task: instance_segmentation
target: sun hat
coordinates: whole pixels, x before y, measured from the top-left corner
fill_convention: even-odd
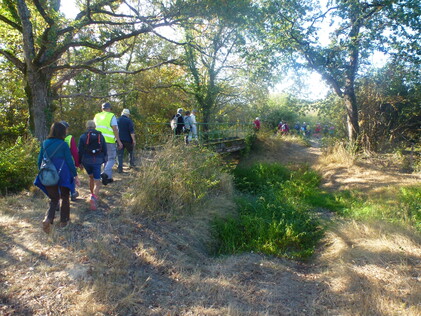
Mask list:
[[[179,113],[183,112],[183,109],[182,108],[178,108],[177,111],[177,113]]]
[[[129,109],[123,109],[122,113],[120,114],[123,115],[130,115],[130,113]]]

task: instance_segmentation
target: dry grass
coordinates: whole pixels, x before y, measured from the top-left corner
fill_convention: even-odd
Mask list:
[[[407,229],[380,222],[365,223],[352,221],[341,223],[327,234],[326,241],[328,245],[320,255],[319,262],[325,269],[322,276],[328,286],[329,290],[323,293],[322,304],[334,303],[332,309],[333,314],[350,315],[421,315],[421,309],[421,246],[421,236]]]
[[[317,257],[313,262],[303,263],[274,258],[252,253],[216,258],[209,255],[213,241],[209,224],[212,216],[236,212],[230,193],[230,178],[221,179],[222,187],[218,186],[217,194],[201,201],[196,211],[178,213],[176,220],[167,216],[154,217],[147,212],[133,210],[130,200],[131,192],[151,189],[145,185],[149,169],[153,170],[152,161],[143,165],[138,172],[125,170],[124,174],[115,174],[115,182],[101,189],[100,209],[94,213],[88,210],[87,176],[82,175],[81,198],[71,206],[72,225],[64,230],[57,228],[48,236],[41,231],[40,223],[47,206],[47,200],[36,191],[0,198],[0,315],[236,315],[420,315],[421,311],[420,300],[421,242],[419,234],[405,228],[379,222],[342,221],[335,218]],[[320,155],[317,148],[309,148],[292,142],[284,143],[275,139],[264,147],[266,151],[251,153],[250,160],[261,158],[286,162],[315,162]],[[344,178],[336,178],[339,187],[350,169],[339,169]],[[375,182],[369,182],[373,193],[378,189]],[[368,172],[361,180],[370,178]]]

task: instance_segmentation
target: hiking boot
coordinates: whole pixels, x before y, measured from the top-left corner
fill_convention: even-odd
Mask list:
[[[101,174],[102,183],[103,185],[107,185],[109,183],[108,180],[108,175],[104,173]]]
[[[119,173],[123,173],[123,169],[122,168],[118,168],[117,171]]]
[[[115,179],[111,178],[107,180],[109,184],[110,183],[114,182],[114,180]]]
[[[71,201],[76,201],[78,196],[79,196],[79,195],[78,191],[75,191],[75,193],[71,194]]]
[[[90,205],[90,210],[94,211],[97,210],[97,204],[98,202],[96,197],[92,195],[91,194]]]

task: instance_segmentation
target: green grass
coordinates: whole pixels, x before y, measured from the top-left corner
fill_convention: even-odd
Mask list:
[[[400,187],[390,187],[387,194],[371,195],[367,195],[357,191],[348,191],[340,192],[335,194],[335,199],[341,207],[334,209],[342,216],[355,219],[378,219],[390,222],[403,224],[411,226],[421,232],[421,185],[416,186]]]
[[[213,223],[214,232],[218,243],[216,254],[226,254],[253,251],[283,257],[298,259],[305,259],[312,255],[320,239],[324,235],[322,226],[312,210],[316,207],[323,207],[338,204],[333,197],[319,190],[320,176],[305,166],[297,170],[291,170],[279,164],[266,164],[258,163],[249,168],[237,168],[234,172],[236,189],[240,192],[237,201],[238,214],[234,217],[215,219]]]

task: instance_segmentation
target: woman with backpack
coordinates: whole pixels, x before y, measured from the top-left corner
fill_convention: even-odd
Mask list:
[[[39,174],[33,183],[40,188],[50,199],[49,206],[42,224],[44,232],[49,233],[54,220],[56,211],[60,210],[60,227],[65,227],[69,223],[70,217],[70,201],[69,197],[71,188],[80,184],[78,179],[77,172],[69,147],[64,140],[66,136],[66,128],[61,122],[54,122],[51,127],[47,138],[42,144],[38,158],[38,168],[40,168],[44,159],[48,159],[52,161],[58,173],[59,178],[57,184],[53,185],[42,185]]]
[[[104,137],[101,132],[95,129],[96,125],[93,120],[89,120],[86,124],[87,132],[81,135],[78,146],[79,156],[79,161],[84,167],[90,179],[89,185],[91,194],[90,201],[90,210],[96,210],[97,208],[101,178],[101,167],[103,163],[107,162],[107,145]]]

